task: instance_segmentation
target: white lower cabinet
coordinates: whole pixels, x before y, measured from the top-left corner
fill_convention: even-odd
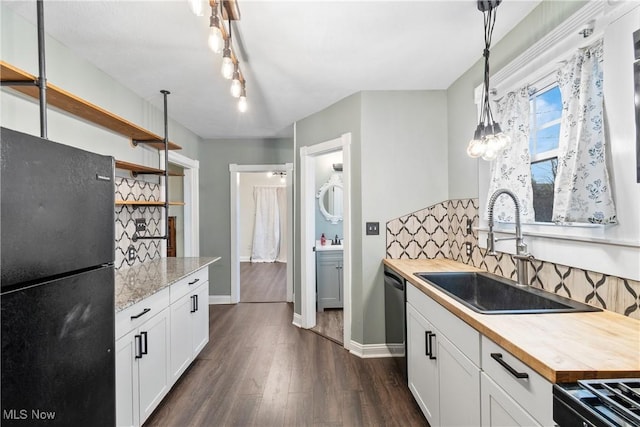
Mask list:
[[[516,402],[500,387],[483,372],[481,375],[481,400],[482,426],[493,427],[509,427],[542,426],[534,419]]]
[[[116,342],[116,382],[117,426],[140,426],[157,406],[169,390],[172,384],[169,373],[169,312],[166,308],[150,318],[136,329],[121,337]]]
[[[407,346],[408,386],[431,426],[475,426],[498,427],[533,426],[553,426],[552,407],[552,384],[536,372],[496,343],[481,334],[428,296],[412,286],[407,286]]]
[[[202,282],[200,285],[171,305],[171,374],[174,381],[180,377],[209,340],[208,297],[208,282]]]
[[[455,345],[442,331],[438,326],[442,325],[444,329],[450,329],[452,338],[456,341],[465,336],[470,337],[471,346],[474,360],[479,360],[479,336],[471,327],[458,324],[448,317],[451,313],[440,312],[434,307],[429,307],[430,303],[425,295],[413,293],[408,287],[407,306],[407,358],[409,387],[431,426],[480,426],[480,368]],[[430,319],[426,318],[422,313],[430,313]],[[465,347],[470,342],[466,340]]]
[[[162,400],[209,340],[208,287],[208,270],[204,268],[116,314],[116,404],[117,426],[141,426]]]

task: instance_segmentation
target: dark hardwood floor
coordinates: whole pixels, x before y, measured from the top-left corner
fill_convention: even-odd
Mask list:
[[[145,424],[145,426],[350,426],[428,426],[404,381],[396,361],[391,358],[361,359],[352,355],[337,344],[310,331],[292,326],[292,305],[286,303],[240,304],[210,306],[210,342]]]
[[[286,263],[281,263],[277,262],[271,263],[260,263],[240,262],[240,302],[286,302]]]
[[[311,330],[336,342],[339,344],[343,344],[343,309],[326,309],[322,312],[316,312],[316,326],[311,329]]]

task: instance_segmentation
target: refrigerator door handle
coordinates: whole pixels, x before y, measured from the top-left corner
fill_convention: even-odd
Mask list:
[[[147,354],[148,346],[147,336],[147,332],[145,331],[146,332],[141,332],[141,336],[144,337],[144,346],[142,346],[141,347],[141,355],[145,355]],[[144,347],[144,349],[142,349],[142,347]]]
[[[142,344],[141,335],[134,335],[135,356],[135,359],[139,359],[142,358]]]

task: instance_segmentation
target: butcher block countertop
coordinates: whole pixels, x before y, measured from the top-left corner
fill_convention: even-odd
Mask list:
[[[115,311],[118,312],[165,288],[196,271],[218,261],[220,257],[170,257],[149,261],[132,267],[116,270],[115,279]]]
[[[474,312],[428,283],[416,277],[414,273],[425,272],[482,271],[471,266],[451,260],[400,260],[384,259],[384,264],[396,271],[422,292],[432,298],[475,329],[507,350],[552,383],[573,382],[579,379],[596,378],[640,378],[640,321],[610,311],[573,313],[518,314],[505,315],[499,314],[486,315]]]

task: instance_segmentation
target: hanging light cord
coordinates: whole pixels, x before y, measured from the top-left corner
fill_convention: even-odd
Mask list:
[[[489,97],[489,88],[490,62],[489,62],[491,42],[496,19],[496,7],[492,7],[483,13],[484,17],[484,32],[485,48],[483,54],[485,59],[484,64],[484,78],[483,101],[481,112],[481,123],[486,124],[493,124],[493,117],[490,106]]]

